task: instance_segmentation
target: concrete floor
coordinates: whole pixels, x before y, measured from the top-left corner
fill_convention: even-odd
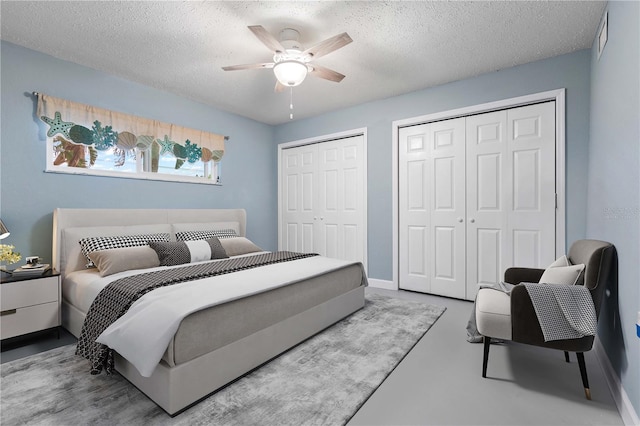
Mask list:
[[[472,309],[472,303],[464,301],[404,291],[390,291],[369,287],[366,292],[416,300],[448,307],[442,316],[366,402],[349,422],[350,426],[363,425],[623,425],[622,420],[617,410],[600,366],[593,351],[585,354],[592,397],[591,402],[585,399],[577,362],[573,354],[570,364],[565,363],[563,352],[514,343],[492,345],[486,379],[481,378],[482,344],[466,343],[465,325]],[[75,338],[63,330],[60,339],[50,332],[32,336],[32,339],[9,347],[3,343],[0,359],[2,363],[75,342]]]
[[[573,353],[569,365],[565,362],[563,352],[510,342],[491,346],[486,380],[481,377],[483,345],[467,343],[465,327],[473,306],[470,302],[404,291],[390,291],[368,287],[367,291],[426,302],[447,307],[447,310],[348,423],[352,426],[359,425],[623,425],[622,419],[618,412],[601,368],[593,351],[584,353],[592,396],[591,402],[585,398],[577,361]]]

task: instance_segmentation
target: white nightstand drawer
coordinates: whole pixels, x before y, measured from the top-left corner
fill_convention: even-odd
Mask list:
[[[59,277],[53,276],[14,282],[2,283],[2,297],[0,303],[1,311],[26,307],[45,303],[58,301],[58,281]]]
[[[0,318],[0,338],[4,339],[36,331],[58,326],[58,301],[16,309],[14,314],[11,310],[7,311],[3,310],[3,314]],[[25,284],[24,282],[19,284]]]

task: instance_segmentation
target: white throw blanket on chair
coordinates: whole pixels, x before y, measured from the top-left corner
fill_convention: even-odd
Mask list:
[[[589,290],[581,285],[567,285],[524,283],[530,297],[544,336],[545,341],[572,339],[595,335],[597,326],[597,319],[592,297]]]

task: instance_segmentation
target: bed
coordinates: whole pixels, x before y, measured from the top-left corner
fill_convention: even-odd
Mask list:
[[[364,306],[364,291],[366,276],[360,263],[333,260],[316,256],[317,260],[310,258],[296,260],[280,265],[261,266],[254,269],[208,278],[213,283],[237,291],[233,282],[269,280],[277,281],[265,290],[238,297],[192,312],[180,322],[176,332],[172,334],[160,361],[148,377],[143,376],[135,365],[120,354],[115,353],[115,369],[169,414],[175,415],[229,383]],[[95,268],[87,269],[87,260],[78,241],[91,238],[158,234],[168,234],[172,242],[179,233],[231,230],[242,240],[246,235],[246,212],[242,209],[55,209],[53,216],[53,264],[62,276],[62,323],[76,338],[80,335],[89,307],[106,278],[100,276]],[[111,275],[116,278],[146,272],[125,270]],[[240,253],[231,259],[262,255],[257,253]],[[203,284],[203,279],[186,284],[195,289]],[[319,266],[304,262],[326,263]],[[149,268],[153,271],[169,267]]]

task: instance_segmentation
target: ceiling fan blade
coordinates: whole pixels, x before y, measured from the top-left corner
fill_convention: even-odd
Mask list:
[[[313,69],[310,74],[320,78],[336,82],[341,82],[346,76],[342,74],[328,68],[323,67],[315,64],[310,64]]]
[[[259,25],[249,26],[248,27],[260,41],[264,44],[271,50],[277,53],[281,53],[285,52],[285,49],[279,41],[268,32],[263,27]]]
[[[273,63],[257,63],[253,64],[248,64],[229,66],[222,67],[223,70],[228,71],[242,70],[251,69],[264,69],[273,68],[275,64]]]
[[[274,92],[278,93],[283,92],[286,88],[286,86],[282,84],[277,80],[276,79],[276,84],[274,88]]]
[[[303,52],[303,54],[308,54],[314,59],[328,54],[352,42],[351,38],[346,32],[325,40],[311,47]]]

